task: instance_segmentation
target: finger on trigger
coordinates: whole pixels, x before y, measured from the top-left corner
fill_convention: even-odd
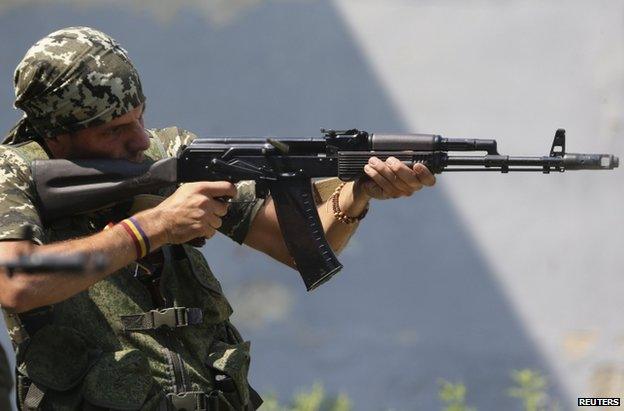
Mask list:
[[[232,183],[228,181],[205,181],[197,184],[202,184],[202,191],[207,194],[213,197],[227,197],[232,198],[236,196],[237,192],[237,187]]]
[[[214,214],[220,217],[222,217],[226,215],[227,214],[230,203],[216,200],[215,205]]]

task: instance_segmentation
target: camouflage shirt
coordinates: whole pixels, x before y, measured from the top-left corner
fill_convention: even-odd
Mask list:
[[[8,361],[4,350],[2,346],[0,346],[0,410],[10,410],[10,402],[9,398],[12,385],[11,374]]]

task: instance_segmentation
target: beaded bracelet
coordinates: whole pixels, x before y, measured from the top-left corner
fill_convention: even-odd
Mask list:
[[[135,247],[138,259],[142,258],[147,255],[150,251],[150,243],[148,238],[143,230],[139,224],[134,217],[130,217],[121,221],[119,224],[125,229],[132,239]]]
[[[366,215],[369,208],[367,203],[366,207],[359,216],[353,217],[349,216],[342,211],[341,210],[339,204],[339,195],[342,188],[346,185],[345,181],[336,188],[330,199],[334,215],[337,220],[345,224],[352,224],[358,222],[363,219]]]

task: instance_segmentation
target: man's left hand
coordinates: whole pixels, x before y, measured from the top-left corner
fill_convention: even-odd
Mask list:
[[[411,168],[406,165],[402,162],[394,157],[390,157],[383,161],[376,157],[371,157],[368,163],[364,168],[365,173],[369,178],[365,178],[358,180],[354,191],[376,199],[383,199],[396,198],[410,196],[424,186],[433,186],[437,180],[424,164],[417,163]]]

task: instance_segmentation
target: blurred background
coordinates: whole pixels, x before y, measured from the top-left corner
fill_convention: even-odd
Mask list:
[[[445,406],[438,396],[442,380],[464,384],[466,403],[480,410],[522,409],[521,403],[510,395],[513,370],[531,369],[549,382],[542,390],[550,407],[575,408],[577,396],[624,396],[623,242],[622,169],[611,172],[572,172],[561,174],[451,174],[439,176],[437,185],[404,200],[376,202],[341,258],[345,269],[321,289],[306,294],[298,274],[222,237],[209,240],[203,251],[235,308],[234,322],[252,343],[251,383],[260,393],[274,393],[284,403],[298,390],[320,381],[329,395],[346,394],[355,410],[436,410]],[[13,109],[12,72],[27,49],[38,39],[64,26],[88,25],[113,35],[129,52],[141,75],[148,100],[146,122],[151,127],[180,126],[201,135],[320,136],[319,127],[441,134],[448,137],[497,138],[503,155],[547,155],[556,129],[567,128],[567,151],[624,153],[624,1],[383,0],[182,0],[178,1],[0,0],[0,125],[7,132],[21,114]],[[1,343],[10,349],[4,329]]]

